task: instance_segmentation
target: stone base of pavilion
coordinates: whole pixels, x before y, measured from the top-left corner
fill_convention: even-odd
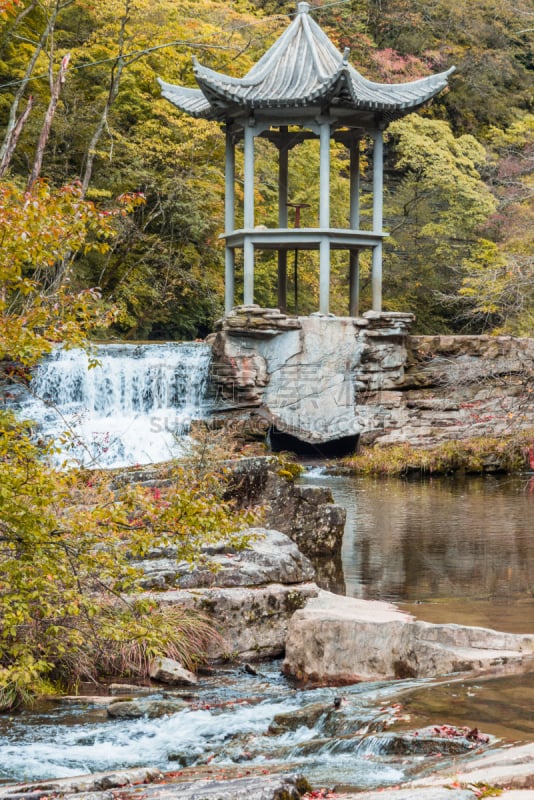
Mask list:
[[[366,312],[362,317],[338,317],[318,313],[307,316],[290,316],[275,308],[263,308],[254,304],[238,306],[217,323],[216,332],[211,338],[213,350],[212,379],[221,410],[229,413],[253,415],[269,435],[273,449],[288,449],[328,456],[354,451],[360,434],[382,429],[384,422],[377,413],[360,401],[366,392],[394,388],[402,384],[407,356],[405,342],[414,315],[400,312]]]

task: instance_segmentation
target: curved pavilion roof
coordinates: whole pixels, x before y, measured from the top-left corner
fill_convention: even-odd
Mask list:
[[[298,14],[288,28],[242,79],[231,77],[203,66],[194,58],[194,74],[200,89],[193,89],[167,83],[158,78],[163,96],[180,109],[195,117],[223,121],[238,118],[260,109],[270,109],[278,116],[288,116],[291,110],[311,108],[323,110],[329,108],[331,115],[338,116],[349,124],[372,112],[388,121],[411,112],[442,91],[447,85],[449,76],[455,68],[411,82],[400,84],[381,84],[365,79],[348,61],[348,50],[341,54],[309,13],[309,2],[298,2]]]

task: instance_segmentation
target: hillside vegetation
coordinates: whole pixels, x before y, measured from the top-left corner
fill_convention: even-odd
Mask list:
[[[131,338],[192,338],[206,334],[221,311],[223,292],[223,252],[217,238],[223,229],[224,141],[217,124],[190,119],[161,98],[156,76],[193,86],[192,56],[218,70],[241,76],[286,27],[296,3],[271,0],[96,0],[0,0],[0,113],[2,180],[22,190],[37,173],[54,191],[79,179],[80,195],[100,212],[115,214],[114,234],[107,247],[82,249],[69,266],[70,286],[78,291],[98,287],[114,316],[111,334]],[[530,0],[349,0],[335,3],[315,0],[312,12],[339,48],[351,47],[351,61],[368,77],[382,81],[404,81],[457,65],[449,89],[429,107],[390,126],[386,151],[386,228],[391,234],[385,252],[385,308],[415,312],[419,332],[462,332],[499,331],[525,335],[532,330],[534,273],[533,240],[534,96],[534,14]],[[316,142],[292,152],[290,200],[311,203],[303,213],[303,224],[316,224],[319,191],[315,179]],[[276,225],[276,169],[274,148],[263,140],[258,145],[257,223]],[[347,154],[339,147],[332,164],[333,222],[347,224]],[[300,310],[316,311],[318,272],[313,256],[302,256],[300,266]],[[267,257],[257,265],[257,301],[274,304],[276,267]],[[347,265],[341,258],[334,264],[333,311],[345,314],[347,301]],[[126,194],[140,200],[128,214],[115,215],[116,199]],[[67,53],[71,56],[51,115],[60,66]],[[368,265],[363,257],[363,308],[369,307]],[[370,214],[368,191],[363,200],[363,220]]]

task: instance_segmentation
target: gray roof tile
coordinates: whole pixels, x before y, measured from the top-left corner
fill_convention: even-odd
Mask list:
[[[433,97],[446,87],[448,77],[454,69],[404,84],[380,84],[367,80],[353,67],[347,63],[347,53],[342,55],[315,21],[308,13],[310,4],[301,1],[298,5],[299,12],[286,30],[243,78],[234,78],[203,66],[194,59],[194,74],[200,89],[192,89],[169,84],[159,80],[165,98],[192,116],[210,119],[223,119],[240,112],[263,108],[288,109],[306,106],[323,106],[332,104],[355,111],[382,111],[387,118],[404,115]]]

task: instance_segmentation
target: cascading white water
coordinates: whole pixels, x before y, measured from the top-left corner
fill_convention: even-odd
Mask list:
[[[180,454],[180,443],[192,420],[205,418],[207,411],[207,391],[211,348],[203,343],[170,343],[166,344],[127,344],[98,346],[95,355],[98,365],[90,368],[91,359],[82,349],[58,350],[42,362],[30,384],[30,396],[20,410],[24,417],[35,420],[41,436],[59,438],[64,442],[59,460],[90,467],[118,467],[163,461]]]

